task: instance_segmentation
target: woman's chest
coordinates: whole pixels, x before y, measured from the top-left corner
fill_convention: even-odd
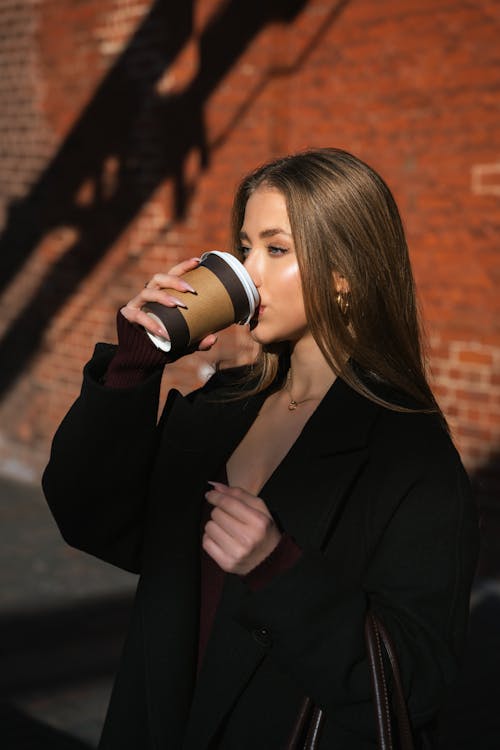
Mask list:
[[[253,494],[258,495],[271,476],[281,463],[299,438],[314,408],[303,408],[292,413],[284,409],[282,402],[278,402],[265,405],[243,438],[234,450],[227,461],[226,468],[229,485],[241,487]]]

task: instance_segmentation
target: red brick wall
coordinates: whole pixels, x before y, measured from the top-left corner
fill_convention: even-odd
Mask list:
[[[467,467],[482,478],[483,494],[494,500],[500,480],[500,317],[498,231],[500,227],[500,7],[494,0],[451,0],[324,2],[320,0],[239,4],[208,0],[180,4],[139,0],[98,0],[75,4],[72,0],[13,0],[0,3],[0,181],[1,263],[0,332],[1,336],[0,470],[37,479],[44,464],[54,428],[79,390],[80,371],[96,340],[114,340],[114,310],[155,272],[200,251],[227,246],[229,208],[234,186],[245,171],[273,155],[310,146],[333,145],[349,149],[377,168],[392,187],[404,216],[429,339],[434,383]],[[240,361],[252,350],[243,331],[224,334],[213,353],[196,356],[173,369],[168,382],[194,382],[203,376],[203,365],[217,358]]]

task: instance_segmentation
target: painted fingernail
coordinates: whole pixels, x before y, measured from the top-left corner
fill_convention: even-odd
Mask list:
[[[158,328],[157,331],[158,334],[165,339],[170,341],[170,338],[165,328]]]
[[[190,284],[183,280],[180,280],[181,285],[183,286],[185,290],[190,292],[196,294],[196,292],[195,290]]]
[[[171,296],[171,300],[173,300],[177,306],[187,309],[188,309],[186,304],[181,301],[177,298],[173,296]]]
[[[207,483],[217,488],[224,488],[228,486],[224,484],[219,482],[207,480],[209,481]]]

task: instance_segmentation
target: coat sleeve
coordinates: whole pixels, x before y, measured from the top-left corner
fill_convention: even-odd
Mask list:
[[[378,613],[395,641],[411,715],[416,726],[428,722],[442,702],[446,689],[455,678],[465,640],[471,582],[475,571],[478,543],[478,527],[475,507],[468,480],[454,449],[445,439],[426,445],[426,456],[416,457],[411,453],[391,456],[385,478],[379,481],[370,498],[366,497],[366,487],[377,482],[365,481],[363,492],[355,487],[347,503],[365,503],[364,529],[359,529],[357,545],[366,558],[359,580],[345,584],[349,576],[334,549],[307,549],[296,564],[261,590],[247,593],[235,616],[244,628],[266,632],[270,645],[270,655],[329,716],[369,735],[373,732],[373,710],[371,704],[371,688],[364,639],[364,619],[369,606]]]
[[[106,388],[102,383],[102,377],[115,350],[112,345],[98,344],[91,360],[85,367],[81,393],[61,423],[53,439],[50,458],[42,478],[42,486],[51,511],[65,540],[71,545],[132,572],[140,572],[141,548],[148,491],[148,479],[157,441],[157,413],[162,370],[155,373],[140,385],[123,389]],[[171,393],[173,399],[178,392]]]

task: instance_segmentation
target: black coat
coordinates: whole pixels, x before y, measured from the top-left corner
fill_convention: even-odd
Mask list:
[[[136,388],[107,389],[98,382],[114,349],[100,344],[86,368],[82,392],[58,430],[43,481],[46,498],[67,543],[140,575],[132,618],[100,745],[103,750],[204,750],[210,748],[275,750],[282,748],[304,694],[309,695],[327,714],[321,747],[358,750],[374,747],[374,727],[363,635],[364,616],[369,604],[379,613],[396,642],[412,718],[420,726],[434,714],[456,674],[465,639],[470,588],[476,562],[478,535],[476,511],[467,478],[453,444],[435,416],[395,412],[374,404],[337,379],[303,429],[302,433],[260,493],[279,523],[305,551],[300,561],[255,593],[237,576],[228,574],[200,677],[195,683],[199,608],[200,510],[207,484],[247,432],[266,395],[262,394],[229,404],[217,399],[218,384],[230,375],[215,375],[204,388],[185,397],[172,390],[157,428],[160,373]]]

